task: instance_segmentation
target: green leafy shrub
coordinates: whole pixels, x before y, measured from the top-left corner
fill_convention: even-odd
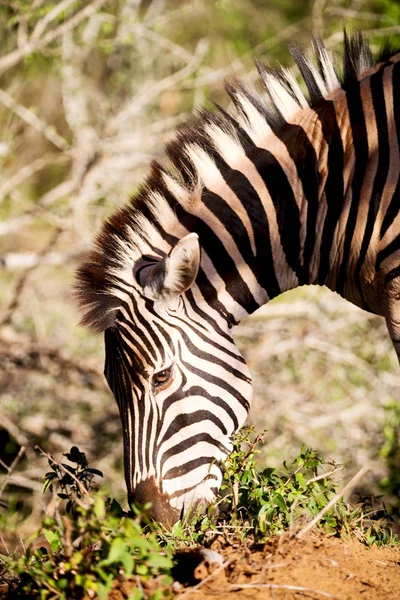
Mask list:
[[[342,468],[333,462],[327,464],[317,451],[303,447],[298,455],[291,464],[283,463],[282,469],[266,468],[262,470],[257,467],[255,456],[259,451],[257,447],[262,441],[262,434],[255,436],[252,428],[244,428],[234,440],[234,450],[225,463],[224,481],[222,489],[226,494],[225,500],[226,506],[221,515],[231,514],[232,522],[239,525],[243,536],[251,532],[257,540],[263,540],[273,535],[280,535],[288,530],[294,533],[320,513],[338,493],[338,483],[335,477]],[[394,540],[391,528],[391,521],[383,508],[376,510],[376,499],[372,496],[355,507],[344,501],[343,497],[339,496],[331,508],[318,520],[318,525],[329,535],[353,534],[361,541],[367,544],[375,543],[384,544]],[[247,451],[243,452],[243,445],[247,446]]]
[[[255,435],[252,428],[244,428],[235,436],[233,451],[224,464],[224,475],[219,502],[209,508],[204,515],[197,515],[191,522],[174,525],[171,538],[167,532],[163,534],[168,543],[202,543],[219,532],[242,539],[251,536],[255,542],[265,541],[272,536],[288,532],[295,533],[320,513],[337,494],[338,484],[335,477],[342,468],[334,463],[326,463],[316,451],[303,447],[291,465],[284,462],[282,469],[267,468],[261,469],[257,466],[256,459],[263,434]],[[332,506],[319,520],[318,525],[326,534],[338,536],[345,534],[355,535],[360,541],[369,545],[373,543],[383,544],[395,541],[391,528],[391,522],[383,507],[377,510],[375,498],[363,499],[356,508],[347,503],[339,496]]]
[[[2,570],[7,573],[11,592],[15,598],[33,597],[45,600],[52,598],[63,600],[97,597],[101,600],[106,600],[111,589],[117,584],[123,582],[130,587],[132,599],[138,600],[143,597],[158,599],[170,582],[168,576],[173,565],[171,550],[167,548],[161,549],[153,527],[148,523],[143,527],[144,513],[126,513],[115,500],[105,500],[101,493],[94,493],[93,477],[103,475],[99,470],[89,467],[85,454],[75,446],[65,456],[72,464],[60,463],[47,454],[51,470],[44,477],[44,491],[62,489],[57,494],[61,503],[65,501],[65,511],[59,506],[55,517],[45,516],[40,529],[32,538],[33,544],[20,558],[1,556]],[[145,583],[159,577],[156,591],[144,592]],[[139,587],[135,582],[138,576],[140,581]]]
[[[150,521],[142,511],[125,512],[115,500],[105,500],[100,492],[93,493],[93,478],[102,473],[89,467],[85,455],[74,446],[66,455],[72,466],[49,459],[51,471],[46,474],[44,488],[62,489],[58,494],[60,504],[65,502],[65,511],[59,506],[55,517],[45,516],[40,529],[35,537],[36,549],[30,546],[20,558],[0,556],[0,565],[14,598],[67,599],[95,598],[105,600],[113,587],[124,584],[129,585],[130,597],[135,600],[143,598],[156,600],[170,593],[175,552],[185,546],[207,545],[216,535],[223,535],[228,542],[246,539],[246,543],[261,542],[287,532],[295,534],[321,512],[334,499],[331,507],[318,519],[318,526],[328,535],[351,535],[366,544],[386,544],[399,542],[390,529],[390,521],[383,507],[376,509],[374,497],[363,499],[359,506],[351,507],[337,493],[338,486],[334,478],[341,467],[333,463],[325,463],[316,451],[303,448],[291,464],[284,463],[282,469],[258,468],[255,459],[263,435],[255,435],[251,428],[245,428],[235,437],[233,451],[224,464],[224,475],[220,498],[202,514],[178,523],[169,531]],[[38,549],[38,536],[43,536],[43,543]]]
[[[58,463],[53,457],[49,456],[48,461],[52,470],[44,475],[45,480],[43,488],[43,493],[48,489],[59,488],[63,491],[56,494],[62,499],[67,500],[66,511],[68,513],[73,510],[74,505],[85,496],[89,496],[93,489],[93,480],[96,475],[102,477],[104,476],[100,470],[89,467],[85,453],[81,452],[76,446],[72,446],[69,453],[63,455],[71,462],[77,464],[74,466],[64,463]]]
[[[380,454],[384,459],[388,470],[388,474],[380,483],[382,490],[387,494],[391,496],[391,500],[388,510],[400,520],[400,403],[394,400],[386,406],[386,419],[383,430],[384,442]]]
[[[161,550],[154,532],[145,533],[139,518],[121,517],[122,508],[106,501],[98,494],[95,499],[91,498],[85,507],[81,505],[75,507],[75,519],[66,515],[59,519],[45,517],[40,532],[47,541],[47,545],[34,551],[29,548],[25,554],[17,560],[1,557],[13,580],[11,590],[15,597],[33,597],[45,600],[52,598],[63,600],[97,597],[101,600],[105,600],[116,581],[134,581],[138,575],[142,585],[151,579],[160,578],[158,589],[155,593],[145,594],[144,590],[136,585],[132,586],[132,598],[138,599],[144,597],[157,599],[170,583],[168,576],[173,565],[171,553],[167,548]]]

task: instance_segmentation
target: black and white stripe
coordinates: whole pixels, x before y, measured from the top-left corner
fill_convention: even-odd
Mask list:
[[[260,94],[239,83],[227,87],[234,106],[233,111],[203,112],[168,145],[164,163],[153,163],[151,174],[137,196],[105,223],[89,256],[78,272],[78,296],[85,310],[84,323],[106,334],[106,377],[118,403],[123,423],[126,479],[130,498],[153,503],[153,516],[170,523],[199,502],[211,502],[222,478],[218,464],[230,450],[230,437],[245,420],[251,401],[251,382],[247,368],[232,339],[232,326],[280,293],[303,284],[326,285],[360,307],[385,316],[396,351],[400,357],[400,148],[400,53],[389,52],[387,45],[375,64],[363,36],[345,37],[343,77],[337,73],[333,60],[320,40],[314,40],[312,54],[294,46],[291,50],[309,92],[307,99],[290,71],[258,66],[264,89]]]

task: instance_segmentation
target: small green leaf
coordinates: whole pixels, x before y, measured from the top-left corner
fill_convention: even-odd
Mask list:
[[[60,535],[58,531],[54,532],[48,529],[42,529],[43,533],[47,541],[50,545],[53,552],[57,552],[60,549],[61,545]]]
[[[103,473],[99,470],[94,468],[85,468],[83,472],[85,473],[89,473],[95,475],[99,475],[97,476],[103,477]]]
[[[172,562],[170,558],[166,556],[161,554],[156,554],[154,553],[149,556],[147,560],[147,564],[151,566],[151,567],[163,569],[168,569],[172,567]]]
[[[109,564],[121,561],[121,557],[127,552],[126,545],[124,541],[121,537],[118,537],[113,540],[111,544],[109,553],[105,563]],[[103,563],[104,565],[104,560]]]
[[[132,575],[134,568],[134,560],[132,556],[132,555],[127,552],[126,552],[121,556],[121,561],[125,570],[126,576],[129,577]]]

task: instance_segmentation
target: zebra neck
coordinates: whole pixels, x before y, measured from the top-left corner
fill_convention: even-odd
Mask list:
[[[249,143],[239,161],[224,161],[218,156],[218,174],[203,191],[196,213],[191,219],[181,216],[181,222],[199,234],[203,252],[202,267],[197,281],[208,303],[213,305],[232,322],[237,322],[273,298],[290,289],[310,283],[309,270],[315,243],[315,230],[308,230],[307,215],[317,211],[319,186],[318,173],[318,157],[302,127],[288,125],[284,137],[277,137],[264,148]],[[305,193],[309,196],[306,203]]]
[[[333,101],[326,101],[321,108],[307,113],[307,120],[297,124],[287,123],[269,136],[264,147],[249,142],[239,163],[229,163],[218,157],[219,178],[203,191],[193,228],[199,235],[204,252],[199,284],[209,303],[219,305],[218,310],[233,322],[237,322],[270,300],[289,290],[308,284],[326,285],[336,290],[338,267],[336,257],[340,255],[338,244],[344,217],[350,200],[346,195],[352,175],[351,166],[354,162],[354,149],[351,143],[346,146],[341,137],[340,111]]]

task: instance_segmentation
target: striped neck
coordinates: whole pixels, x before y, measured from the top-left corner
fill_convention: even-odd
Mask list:
[[[396,125],[396,112],[400,103],[394,82],[400,79],[400,60],[398,54],[389,62],[383,63],[361,81],[353,80],[346,90],[340,90],[314,108],[303,111],[292,121],[271,129],[265,139],[256,141],[242,135],[240,148],[220,138],[218,150],[212,157],[214,168],[208,170],[208,180],[196,212],[199,219],[210,224],[208,229],[194,225],[207,256],[203,266],[209,283],[215,281],[219,299],[235,323],[284,291],[308,284],[325,285],[358,306],[379,314],[381,310],[375,281],[377,254],[380,242],[390,225],[387,217],[382,224],[377,216],[381,204],[388,206],[396,201],[398,178],[397,164],[388,160],[391,155],[388,130],[396,131],[400,121],[400,113]],[[199,171],[207,169],[193,152],[191,158]],[[374,107],[374,112],[366,116],[365,105]],[[210,304],[213,299],[204,293]]]
[[[390,131],[398,131],[392,117],[400,103],[393,82],[400,58],[385,46],[374,66],[368,43],[358,34],[349,39],[346,34],[343,77],[338,76],[332,59],[320,40],[314,39],[314,59],[295,46],[291,49],[308,91],[307,98],[290,71],[258,65],[265,91],[261,94],[239,83],[226,88],[235,106],[229,113],[221,109],[215,114],[204,111],[184,128],[168,146],[164,163],[153,163],[150,175],[130,204],[116,212],[104,225],[90,254],[78,273],[78,298],[85,312],[83,322],[100,332],[114,323],[120,305],[120,284],[135,286],[135,266],[145,257],[163,258],[189,232],[198,233],[202,254],[201,265],[195,287],[201,292],[197,301],[211,307],[231,325],[281,293],[301,285],[312,284],[327,285],[363,308],[369,308],[374,301],[363,288],[363,282],[372,276],[375,257],[369,252],[371,235],[379,240],[390,234],[389,220],[397,211],[389,209],[381,230],[377,218],[385,174],[395,182],[396,160],[389,164],[388,155],[395,156],[396,144],[389,140],[385,127],[387,110]],[[380,150],[374,154],[378,135]],[[389,196],[382,203],[393,205]]]

